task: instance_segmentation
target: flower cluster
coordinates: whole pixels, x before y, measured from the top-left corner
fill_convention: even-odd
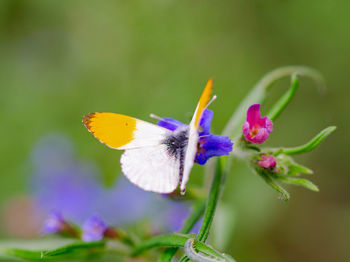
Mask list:
[[[108,226],[110,223],[119,227],[126,224],[137,223],[140,219],[147,220],[152,219],[152,214],[157,213],[157,218],[152,221],[153,232],[162,232],[167,233],[180,230],[186,218],[191,212],[191,201],[174,201],[167,197],[163,197],[156,194],[139,189],[122,176],[119,177],[114,186],[105,189],[97,180],[99,170],[90,163],[76,160],[73,153],[73,146],[67,137],[56,134],[50,134],[39,140],[32,154],[32,161],[34,168],[31,184],[35,203],[40,212],[47,216],[43,222],[43,232],[49,234],[62,234],[82,238],[83,241],[91,241],[106,238],[114,238],[118,229]]]
[[[57,211],[52,211],[44,222],[43,231],[44,234],[56,234],[67,235],[73,237],[80,238],[86,242],[96,241],[100,240],[104,238],[117,238],[118,234],[116,229],[112,227],[108,227],[102,219],[96,215],[94,215],[89,218],[84,222],[81,230],[71,223],[67,221],[61,213]]]
[[[249,154],[252,166],[255,172],[263,178],[266,182],[280,193],[283,200],[288,200],[289,196],[288,192],[277,183],[278,182],[300,185],[314,191],[318,191],[318,188],[309,180],[297,177],[302,173],[309,174],[313,172],[310,169],[298,164],[292,159],[290,155],[310,151],[318,145],[324,138],[327,135],[335,129],[331,127],[323,131],[306,145],[299,147],[287,149],[287,148],[266,149],[257,147],[267,141],[273,129],[273,122],[267,116],[261,117],[260,106],[259,104],[252,104],[247,111],[246,120],[242,126],[243,140],[245,145],[244,149],[253,149],[252,153]],[[278,111],[280,112],[284,107],[283,107]],[[255,147],[251,145],[255,143]]]

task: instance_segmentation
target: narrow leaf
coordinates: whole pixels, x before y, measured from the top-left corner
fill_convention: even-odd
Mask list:
[[[184,249],[187,256],[189,258],[196,262],[218,262],[233,261],[225,258],[229,258],[219,252],[208,246],[194,239],[190,239],[186,241]]]
[[[258,172],[256,169],[256,171],[265,181],[265,182],[278,192],[281,194],[280,200],[288,201],[290,196],[289,197],[289,193],[282,187],[276,183],[274,181],[271,177],[270,175],[265,172]]]
[[[288,148],[281,148],[283,149],[279,152],[286,154],[291,155],[303,153],[311,151],[317,147],[320,143],[334,131],[336,130],[336,127],[334,126],[330,126],[323,130],[317,135],[307,143],[301,146]]]
[[[246,111],[252,104],[261,103],[265,100],[268,89],[278,80],[285,77],[295,74],[302,76],[306,76],[312,78],[317,83],[320,88],[324,89],[324,80],[321,74],[317,71],[311,68],[303,66],[287,66],[278,68],[265,75],[256,85],[252,90],[246,97],[239,105],[230,119],[223,132],[223,135],[228,136],[236,140],[241,134],[241,129],[243,124],[246,117]]]
[[[87,256],[93,253],[97,253],[102,251],[105,247],[105,242],[101,241],[95,242],[83,242],[79,241],[74,243],[62,246],[54,249],[46,250],[29,250],[18,248],[7,248],[2,251],[9,255],[25,259],[37,261],[54,260],[52,259],[59,260],[68,257],[73,259]]]
[[[150,239],[143,242],[139,245],[135,247],[132,253],[133,257],[145,251],[146,250],[156,247],[183,247],[185,243],[189,237],[186,235],[174,234],[171,234],[167,235],[162,235],[156,236]]]
[[[291,86],[289,90],[276,102],[270,111],[267,115],[272,121],[275,120],[286,107],[290,102],[294,96],[299,85],[299,80],[296,74],[293,74],[291,78]]]
[[[302,186],[310,190],[318,192],[319,190],[317,186],[310,181],[306,179],[300,178],[284,177],[282,176],[277,178],[279,179],[277,180],[292,184],[294,184]]]
[[[287,176],[294,176],[298,175],[302,173],[303,174],[313,174],[313,171],[310,169],[302,165],[295,163],[293,163],[289,165],[288,168]]]

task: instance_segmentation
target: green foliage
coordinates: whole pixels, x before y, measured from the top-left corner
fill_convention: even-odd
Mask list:
[[[171,262],[180,247],[185,252],[179,261],[183,262],[191,260],[201,262],[234,261],[232,257],[217,251],[206,243],[210,233],[216,209],[223,187],[226,175],[230,170],[232,157],[224,157],[216,160],[210,189],[207,199],[205,201],[198,192],[192,191],[190,198],[195,201],[191,215],[187,219],[179,233],[163,235],[157,235],[143,240],[135,241],[130,238],[126,231],[119,230],[119,240],[88,242],[75,241],[70,243],[60,243],[53,246],[39,249],[22,247],[6,247],[0,249],[3,256],[36,261],[89,258],[112,252],[124,256],[130,256],[134,257],[147,254],[149,250],[156,248],[166,248],[158,258],[158,262]],[[307,67],[292,66],[277,69],[268,74],[260,81],[249,95],[241,103],[224,130],[224,135],[229,135],[234,138],[236,145],[234,156],[238,156],[247,161],[252,170],[262,178],[271,187],[279,193],[282,200],[288,201],[290,196],[287,190],[282,187],[280,183],[299,185],[313,191],[319,191],[318,187],[308,180],[298,177],[302,174],[312,174],[312,170],[295,162],[291,155],[312,151],[328,136],[336,129],[332,126],[325,129],[307,143],[298,147],[262,148],[258,145],[253,145],[242,138],[241,128],[245,118],[247,109],[251,104],[263,102],[272,84],[281,78],[292,75],[290,89],[274,104],[268,115],[272,120],[276,119],[291,101],[299,85],[298,75],[308,76],[322,84],[322,78],[317,71]],[[263,156],[274,156],[277,164],[270,167],[258,165]],[[202,216],[204,212],[204,218],[198,234],[188,234]]]
[[[15,248],[1,247],[5,245],[10,245],[5,243],[0,246],[0,253],[3,255],[8,255],[11,257],[24,259],[34,261],[45,261],[52,260],[61,261],[64,259],[73,259],[82,258],[93,257],[105,251],[106,244],[104,241],[94,242],[83,242],[74,240],[74,242],[70,241],[72,243],[66,244],[62,244],[68,241],[64,241],[50,240],[47,239],[42,241],[42,243],[38,243],[38,241],[34,241],[33,243],[25,243],[23,246],[23,243],[17,244],[15,243],[9,244],[14,246],[18,245],[22,248]],[[50,246],[50,248],[44,248],[40,250],[34,250],[36,245]],[[32,246],[32,249],[27,249],[26,246],[28,245]]]
[[[268,116],[270,120],[274,121],[286,107],[292,99],[294,96],[299,86],[299,80],[297,76],[298,75],[293,74],[291,78],[291,86],[289,90],[278,100],[270,110],[270,112],[266,115]]]
[[[336,126],[330,126],[323,130],[312,139],[308,142],[305,144],[297,147],[285,148],[284,148],[277,150],[278,154],[283,153],[288,155],[292,155],[304,153],[312,151],[314,149],[323,141],[334,131],[336,130]]]
[[[246,116],[246,112],[250,105],[258,103],[263,103],[266,97],[269,90],[277,80],[292,75],[297,75],[309,77],[315,81],[320,88],[324,89],[324,80],[321,74],[317,71],[309,67],[301,66],[288,66],[286,67],[281,67],[274,70],[264,76],[248,94],[244,100],[240,103],[238,107],[233,114],[226,126],[223,132],[223,135],[229,136],[236,141],[240,137],[241,133],[241,128],[245,120]],[[291,91],[287,92],[285,96],[281,98],[273,108],[271,113],[275,117],[277,117],[289,102],[293,96],[298,86],[298,79],[295,77],[293,77]]]

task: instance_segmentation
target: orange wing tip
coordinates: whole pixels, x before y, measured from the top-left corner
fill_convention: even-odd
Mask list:
[[[85,115],[82,120],[82,121],[86,128],[88,128],[90,130],[92,119],[94,119],[96,115],[96,113],[91,113],[86,115]]]
[[[207,83],[205,88],[208,88],[212,89],[213,83],[213,79],[214,78],[210,77]]]
[[[195,118],[195,126],[198,127],[199,123],[199,121],[204,110],[209,102],[211,93],[212,93],[213,83],[213,78],[209,78],[209,79],[199,100],[198,106]]]

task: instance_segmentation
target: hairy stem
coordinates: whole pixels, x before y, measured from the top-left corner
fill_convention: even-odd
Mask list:
[[[207,239],[209,235],[210,229],[214,216],[216,208],[221,191],[224,178],[224,173],[222,167],[222,160],[219,158],[216,163],[216,166],[214,175],[213,180],[211,186],[210,192],[208,197],[206,209],[202,225],[198,234],[197,235],[196,239],[204,243]],[[181,262],[188,261],[189,261],[189,258],[185,254],[180,260]]]
[[[199,232],[197,235],[197,239],[200,241],[205,242],[208,236],[215,212],[217,204],[220,194],[222,181],[224,176],[222,168],[222,163],[220,157],[217,161],[215,172],[210,191],[208,199],[205,213],[203,222]]]

